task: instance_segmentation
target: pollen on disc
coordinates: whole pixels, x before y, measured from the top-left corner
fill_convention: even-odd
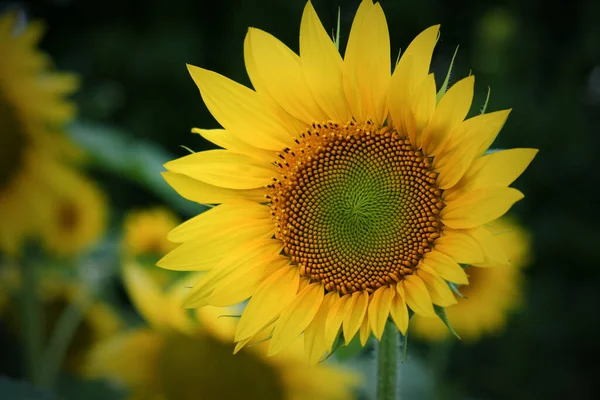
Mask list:
[[[413,148],[409,140],[386,128],[376,129],[369,123],[363,125],[326,123],[314,125],[297,139],[294,147],[283,151],[276,162],[281,172],[267,189],[272,214],[277,226],[276,237],[283,242],[285,252],[298,267],[301,275],[324,285],[327,291],[346,293],[365,290],[371,292],[382,286],[394,284],[414,272],[422,256],[431,250],[434,240],[440,236],[441,224],[438,216],[442,208],[441,191],[436,185],[437,175],[432,169],[431,160]]]

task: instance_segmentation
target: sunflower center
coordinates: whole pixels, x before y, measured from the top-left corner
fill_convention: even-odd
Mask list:
[[[27,143],[27,137],[13,107],[8,100],[2,93],[0,87],[0,191],[6,187],[9,186],[19,169],[21,162]]]
[[[434,240],[440,235],[441,190],[436,186],[437,174],[433,171],[431,160],[412,147],[409,141],[387,128],[377,129],[370,123],[359,125],[351,122],[343,126],[335,123],[315,124],[298,139],[294,148],[284,150],[277,162],[282,174],[268,187],[268,196],[277,228],[276,237],[283,241],[285,253],[298,265],[301,275],[323,283],[327,291],[346,293],[365,290],[371,292],[384,285],[392,285],[414,272],[423,254],[430,251]]]
[[[66,234],[71,234],[75,232],[80,222],[80,216],[77,209],[76,205],[66,199],[64,202],[61,202],[58,208],[57,219],[58,225],[61,231]]]

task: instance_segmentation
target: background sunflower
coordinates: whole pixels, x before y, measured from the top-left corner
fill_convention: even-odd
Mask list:
[[[390,31],[392,58],[424,28],[441,23],[441,35],[431,65],[437,80],[444,76],[458,44],[451,84],[473,72],[477,77],[473,113],[485,103],[488,85],[491,89],[488,110],[514,109],[494,148],[533,147],[541,150],[527,173],[514,184],[528,196],[512,210],[532,237],[532,263],[522,271],[522,302],[508,317],[503,331],[468,344],[449,338],[450,348],[444,349],[409,339],[408,360],[403,366],[405,398],[432,398],[433,380],[444,398],[528,399],[533,398],[592,398],[596,392],[596,363],[600,320],[594,317],[600,301],[600,257],[596,249],[600,236],[595,219],[600,171],[595,165],[600,154],[600,57],[600,5],[593,1],[555,3],[546,1],[510,2],[465,0],[458,2],[381,0]],[[70,256],[27,253],[43,259],[44,268],[60,268],[73,282],[93,282],[130,327],[142,323],[120,279],[124,217],[130,210],[168,205],[183,221],[207,208],[181,199],[159,177],[164,162],[190,153],[182,144],[194,151],[217,148],[204,138],[207,132],[189,133],[191,127],[219,128],[205,108],[185,68],[186,63],[201,65],[250,86],[244,67],[241,44],[248,26],[258,26],[298,51],[298,26],[305,0],[281,1],[272,0],[223,2],[182,0],[145,2],[106,0],[92,9],[86,2],[22,1],[16,28],[28,33],[18,42],[28,46],[17,73],[31,67],[46,79],[29,79],[20,88],[43,82],[47,95],[27,97],[20,101],[29,114],[61,124],[72,117],[73,103],[80,109],[76,122],[68,126],[69,138],[90,152],[86,166],[108,201],[108,228],[96,243]],[[28,153],[32,172],[9,197],[0,195],[0,270],[12,262],[15,247],[30,227],[26,222],[38,220],[43,226],[43,184],[51,182],[41,161],[82,160],[74,146],[59,135],[49,135]],[[345,44],[359,0],[314,0],[314,6],[329,33],[335,28],[340,6],[340,42]],[[113,399],[122,394],[106,383],[80,379],[63,372],[56,389],[66,399],[95,398]],[[8,326],[0,322],[0,375],[22,380],[26,367],[19,357],[20,349]],[[372,351],[351,345],[337,350],[335,357],[368,372]],[[15,141],[0,124],[0,170],[16,165],[16,152],[5,152]],[[73,71],[81,76],[81,87],[71,102],[65,100],[78,83],[71,78],[58,78],[52,71]],[[15,37],[5,35],[0,42],[3,56],[8,42],[13,50]],[[5,96],[0,95],[0,121],[7,111]],[[37,22],[37,18],[45,20],[45,35]],[[2,32],[12,32],[3,18]],[[194,188],[181,195],[193,198]],[[0,83],[2,79],[5,63],[0,63]],[[0,171],[0,194],[4,187]]]

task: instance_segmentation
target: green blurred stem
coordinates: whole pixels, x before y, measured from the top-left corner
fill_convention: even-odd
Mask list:
[[[42,333],[41,308],[40,301],[38,297],[39,291],[39,286],[38,271],[35,259],[26,252],[26,254],[21,263],[22,281],[20,287],[20,299],[21,323],[24,338],[23,349],[24,363],[25,365],[27,378],[34,384],[38,385],[40,383],[39,366],[39,361],[42,351]]]
[[[48,390],[54,390],[57,378],[65,359],[70,344],[81,322],[86,309],[91,303],[91,296],[88,295],[86,289],[82,288],[80,295],[74,298],[61,314],[52,333],[50,340],[42,361],[40,382],[42,387]]]
[[[397,367],[399,348],[399,333],[396,327],[392,322],[387,321],[382,338],[378,346],[378,366],[377,397],[378,400],[395,400],[397,393]]]

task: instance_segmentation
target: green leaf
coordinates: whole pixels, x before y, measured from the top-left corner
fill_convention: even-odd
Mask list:
[[[123,400],[130,397],[125,393],[123,388],[104,380],[93,380],[83,379],[65,374],[61,378],[59,382],[59,387],[58,391],[61,395],[61,400]]]
[[[461,338],[451,325],[447,317],[445,310],[445,308],[437,305],[433,305],[435,313],[446,326],[450,331],[453,335],[459,339],[461,339]]]
[[[165,151],[161,147],[145,141],[131,139],[125,132],[113,127],[85,122],[78,122],[71,125],[68,133],[73,141],[85,151],[87,152],[95,166],[109,171],[114,174],[133,181],[145,187],[175,209],[188,216],[195,215],[207,210],[207,206],[191,202],[178,195],[164,180],[160,173],[164,171],[163,164],[177,157]]]
[[[459,47],[458,45],[457,47],[452,58],[448,71],[442,86],[437,94],[436,99],[436,104],[438,104],[441,99],[446,92],[448,88],[449,82],[451,75],[453,66]]]
[[[481,113],[479,114],[484,114],[487,108],[491,92],[491,88],[488,85],[488,90],[487,94],[486,99],[481,110]]]
[[[28,382],[24,381],[13,380],[3,376],[0,376],[0,394],[1,398],[6,399],[40,400],[58,400],[58,398],[50,394],[40,390]]]
[[[341,7],[338,7],[337,22],[336,28],[335,31],[332,36],[333,41],[338,51],[339,51],[340,39],[340,32],[341,12]]]
[[[404,362],[406,361],[408,344],[408,330],[405,335],[400,334],[402,341],[402,345],[401,343],[402,349],[402,360],[400,361]],[[408,307],[409,325],[410,327],[410,321],[415,314],[413,310],[409,308]]]
[[[451,282],[447,282],[448,285],[453,292],[461,298],[466,299],[467,297],[462,294],[459,290],[458,286],[455,283]]]

